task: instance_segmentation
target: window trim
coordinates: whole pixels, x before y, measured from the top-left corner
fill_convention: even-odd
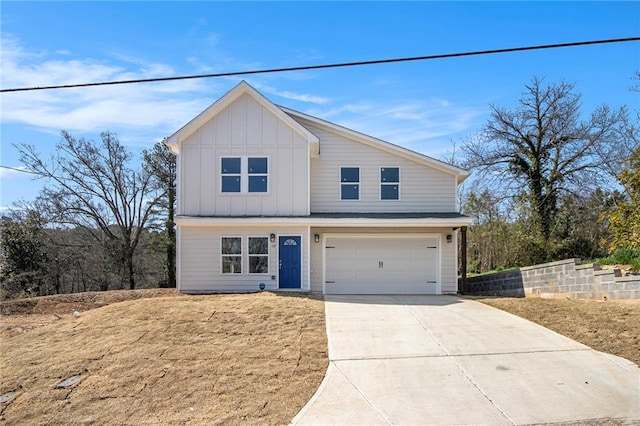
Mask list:
[[[361,184],[362,180],[361,167],[359,166],[339,166],[339,172],[338,176],[339,184],[339,200],[348,202],[359,201],[361,200]],[[353,168],[358,169],[358,182],[342,182],[342,169],[346,169],[348,168]],[[346,185],[358,185],[358,198],[354,199],[346,199],[342,198],[342,188]]]
[[[381,166],[379,169],[379,200],[385,202],[401,201],[401,166]],[[382,199],[382,186],[390,186],[392,185],[398,185],[398,198],[394,199]],[[382,182],[382,169],[398,169],[398,182]]]
[[[243,160],[241,156],[220,156],[220,160],[219,162],[220,168],[219,172],[220,180],[220,193],[225,194],[237,194],[242,193],[243,183],[244,179],[242,179],[243,164]],[[236,159],[240,159],[240,173],[224,173],[222,164],[224,159]],[[225,177],[238,177],[240,180],[240,191],[224,191],[224,186],[223,182]]]
[[[220,275],[226,275],[233,276],[244,275],[244,259],[243,251],[244,242],[243,244],[244,237],[240,236],[234,236],[224,235],[220,237]],[[240,239],[240,254],[223,254],[223,238],[235,238]],[[240,257],[240,272],[224,272],[224,257]]]
[[[269,193],[270,186],[269,170],[270,172],[270,160],[268,156],[247,156],[246,159],[247,193],[252,194],[265,194]],[[262,159],[266,159],[267,164],[266,173],[251,173],[249,170],[249,159]],[[267,188],[266,186],[266,191],[256,191],[254,192],[250,191],[250,177],[266,177],[267,181],[266,182]]]
[[[251,235],[247,237],[247,272],[248,275],[270,275],[271,269],[270,259],[271,255],[271,247],[268,235]],[[267,243],[267,254],[251,254],[250,249],[249,240],[252,238],[262,238],[266,239]],[[251,257],[267,257],[267,272],[251,272]]]
[[[272,177],[270,176],[271,166],[271,158],[267,155],[220,155],[218,163],[220,169],[216,172],[219,179],[218,194],[224,196],[236,196],[240,194],[245,195],[251,194],[254,195],[266,195],[270,194],[270,188]],[[248,162],[249,158],[264,158],[267,162],[267,173],[249,173],[248,168]],[[240,174],[232,173],[224,174],[222,170],[222,160],[230,158],[240,158]],[[265,192],[249,192],[249,179],[256,176],[260,177],[264,176],[267,180],[267,187]],[[223,176],[240,177],[240,192],[229,192],[223,191]]]

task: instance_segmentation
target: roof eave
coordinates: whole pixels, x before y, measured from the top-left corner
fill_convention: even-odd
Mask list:
[[[262,225],[275,226],[289,226],[294,225],[324,227],[457,227],[470,225],[472,219],[465,216],[454,218],[399,218],[391,219],[369,218],[356,218],[290,217],[212,217],[179,216],[175,220],[176,224],[182,226],[234,226],[245,227]]]
[[[456,176],[458,184],[465,180],[470,175],[469,171],[425,155],[371,136],[339,125],[289,108],[278,105],[278,107],[289,115],[296,116],[300,118],[330,129],[351,138],[355,139],[368,145],[374,146],[387,151],[391,151],[395,153],[435,168],[442,171]]]
[[[243,80],[173,134],[167,138],[166,142],[173,152],[178,153],[182,142],[194,133],[203,125],[214,117],[233,102],[244,94],[248,94],[275,115],[286,123],[309,143],[319,143],[319,138],[283,111],[245,81]]]

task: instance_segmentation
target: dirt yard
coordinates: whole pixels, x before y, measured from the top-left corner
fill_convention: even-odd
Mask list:
[[[532,321],[600,351],[616,355],[640,364],[640,300],[611,300],[605,301],[529,298],[485,298],[478,301],[522,317]]]
[[[235,295],[193,296],[176,295],[172,290],[155,289],[66,295],[0,302],[0,396],[15,390],[16,397],[0,404],[0,423],[12,424],[286,424],[310,398],[322,380],[327,364],[324,306],[321,299],[305,295],[264,293]],[[640,301],[601,301],[497,298],[484,298],[477,300],[533,321],[592,347],[640,363]],[[57,384],[74,375],[83,375],[83,380],[68,389],[54,389]]]
[[[0,366],[0,396],[16,390],[18,395],[8,402],[0,403],[0,422],[9,424],[287,424],[312,395],[320,384],[327,366],[327,351],[323,300],[305,295],[264,293],[234,295],[176,296],[165,289],[119,294],[115,292],[60,296],[61,300],[39,298],[26,301],[0,303],[2,319]],[[68,389],[55,389],[56,385],[73,375],[83,375],[83,380]],[[115,303],[128,297],[153,297]]]

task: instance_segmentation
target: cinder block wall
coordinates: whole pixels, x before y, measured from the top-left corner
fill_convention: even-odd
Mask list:
[[[467,278],[467,284],[466,289],[462,289],[463,294],[478,295],[491,295],[513,297],[574,298],[579,299],[640,299],[640,275],[622,276],[619,269],[602,270],[599,264],[581,264],[580,259],[568,259],[559,261],[536,265],[507,271]]]

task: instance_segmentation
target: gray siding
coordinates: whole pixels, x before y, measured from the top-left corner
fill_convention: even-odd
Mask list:
[[[199,216],[288,215],[308,215],[308,179],[309,157],[307,141],[284,122],[246,93],[240,97],[190,136],[182,144],[179,160],[179,214]],[[220,158],[226,156],[249,157],[264,156],[269,158],[269,193],[221,193]]]
[[[178,268],[179,290],[183,292],[200,292],[257,291],[261,282],[265,282],[267,290],[276,290],[278,286],[278,241],[269,244],[269,274],[248,274],[247,237],[262,236],[268,237],[272,232],[278,235],[302,235],[301,243],[302,263],[302,289],[309,289],[309,264],[307,255],[309,242],[308,227],[292,227],[274,229],[262,227],[226,227],[182,226],[178,228],[179,234],[178,241],[180,257]],[[243,237],[243,245],[242,274],[221,274],[221,238],[223,237]],[[276,279],[271,279],[272,274]]]
[[[409,159],[346,138],[316,126],[308,122],[300,121],[304,126],[320,138],[320,157],[311,159],[311,212],[449,212],[456,211],[456,177],[452,175],[418,163]],[[360,201],[340,201],[340,167],[360,166]],[[380,167],[400,167],[400,200],[380,200]]]

